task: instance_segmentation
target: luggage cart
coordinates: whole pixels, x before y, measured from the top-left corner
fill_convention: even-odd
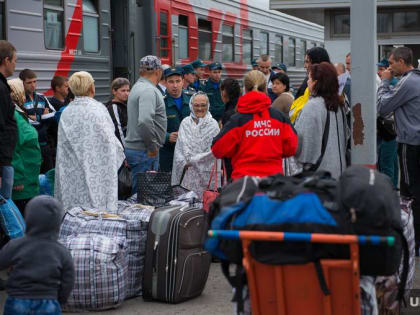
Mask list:
[[[360,301],[359,248],[359,244],[369,244],[389,246],[393,246],[395,241],[394,237],[347,235],[319,234],[280,232],[210,230],[208,236],[242,241],[243,253],[243,265],[246,271],[253,315],[361,315]],[[321,264],[327,285],[331,293],[330,295],[324,295],[319,284],[314,264],[310,263],[299,265],[271,265],[258,262],[251,255],[248,249],[252,241],[301,242],[349,244],[350,248],[350,259],[321,259]]]

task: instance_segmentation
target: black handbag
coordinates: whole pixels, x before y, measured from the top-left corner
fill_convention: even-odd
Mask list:
[[[382,139],[386,141],[390,141],[395,139],[397,135],[396,133],[394,120],[381,117],[377,117],[377,131],[379,135]]]
[[[127,167],[123,165],[120,170],[118,176],[118,199],[121,200],[125,200],[131,196],[132,184],[130,169]]]
[[[171,173],[165,172],[150,171],[146,172],[137,174],[137,202],[144,205],[151,205],[157,207],[163,206],[173,199],[173,193],[171,183]]]

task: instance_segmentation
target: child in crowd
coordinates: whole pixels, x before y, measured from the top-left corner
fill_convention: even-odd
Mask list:
[[[39,314],[61,314],[61,307],[67,300],[73,287],[74,277],[74,271],[72,258],[68,250],[57,241],[63,210],[62,205],[55,199],[49,196],[44,195],[33,198],[25,207],[26,236],[9,241],[0,252],[0,269],[10,268],[9,277],[7,281],[6,288],[8,295],[4,308],[4,315]]]

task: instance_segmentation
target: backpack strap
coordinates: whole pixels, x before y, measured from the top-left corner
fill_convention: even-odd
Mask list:
[[[314,261],[315,270],[317,274],[317,277],[319,281],[320,286],[322,291],[325,296],[329,296],[331,293],[327,285],[322,267],[319,259],[315,260],[317,261]]]
[[[317,161],[315,165],[314,163],[309,169],[306,170],[312,171],[316,171],[319,167],[323,159],[323,157],[325,153],[328,141],[329,136],[330,118],[330,112],[331,111],[327,110],[326,122],[325,125],[322,139],[322,143],[321,152],[320,156]]]
[[[235,288],[235,293],[232,299],[232,302],[236,302],[237,306],[237,314],[243,314],[244,308],[243,290],[244,286],[247,282],[246,275],[242,265],[236,265],[235,274],[234,276],[230,275],[230,262],[226,260],[221,260],[221,264],[222,272],[225,277],[233,288]]]

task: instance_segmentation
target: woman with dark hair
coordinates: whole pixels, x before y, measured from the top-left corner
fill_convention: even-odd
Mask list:
[[[299,115],[302,109],[305,105],[309,98],[309,93],[307,81],[308,81],[308,75],[304,80],[300,87],[295,96],[295,102],[292,104],[289,115],[293,124]],[[328,53],[324,48],[320,47],[314,47],[306,51],[304,66],[308,74],[312,65],[317,64],[324,62],[331,63]]]
[[[289,117],[290,108],[294,100],[294,96],[290,92],[290,82],[289,78],[286,74],[282,73],[277,73],[271,78],[272,84],[272,90],[277,96],[277,97],[272,104],[272,107],[278,110],[284,114]]]
[[[228,78],[222,82],[220,87],[222,100],[225,105],[225,109],[224,114],[222,118],[222,125],[225,125],[232,115],[235,114],[236,110],[237,101],[241,95],[241,88],[239,83],[236,79]]]
[[[323,169],[330,172],[334,178],[338,178],[346,167],[346,145],[348,133],[346,129],[345,118],[342,99],[338,96],[338,81],[335,67],[332,64],[325,62],[311,66],[309,70],[308,86],[311,96],[302,111],[295,123],[295,128],[299,137],[299,145],[298,152],[296,156],[298,161],[302,164],[304,169],[309,170]],[[328,139],[323,151],[323,139]]]

